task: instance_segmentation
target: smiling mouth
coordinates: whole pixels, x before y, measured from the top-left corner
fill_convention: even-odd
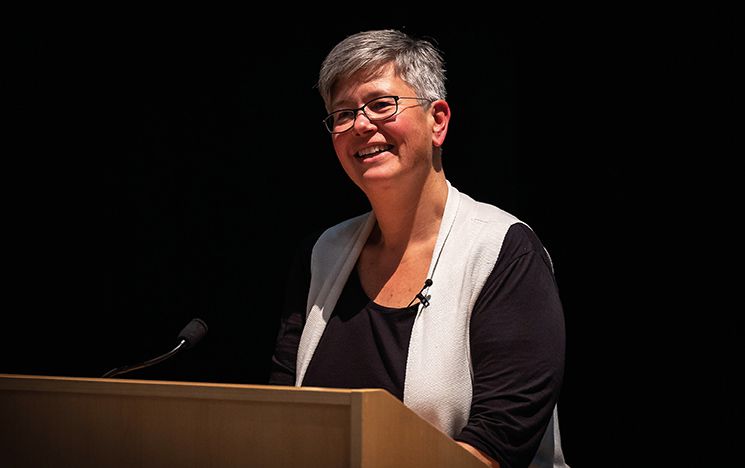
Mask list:
[[[368,147],[361,150],[355,154],[355,158],[360,159],[365,159],[373,157],[378,155],[383,152],[391,150],[393,147],[393,145],[376,145],[374,146]]]

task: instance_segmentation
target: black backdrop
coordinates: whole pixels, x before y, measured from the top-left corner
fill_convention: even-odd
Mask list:
[[[167,18],[150,21],[106,18],[85,27],[39,24],[12,31],[3,81],[5,152],[7,309],[0,372],[95,377],[114,367],[144,361],[172,348],[178,331],[193,317],[203,318],[211,329],[202,343],[164,363],[126,376],[134,378],[262,384],[266,381],[287,270],[295,246],[304,235],[368,209],[366,202],[340,169],[320,120],[325,112],[314,86],[319,63],[337,40],[361,29],[391,27],[435,39],[446,57],[452,120],[444,155],[445,174],[459,190],[512,212],[534,228],[552,254],[567,319],[567,370],[560,408],[566,456],[572,466],[620,466],[648,450],[664,459],[680,447],[705,446],[707,461],[734,447],[734,434],[723,430],[743,412],[724,397],[734,389],[730,357],[743,324],[716,301],[727,280],[708,282],[719,269],[699,263],[723,247],[725,235],[692,250],[721,203],[735,195],[718,157],[730,155],[735,132],[731,94],[735,92],[736,18],[727,11],[593,11],[485,12],[477,9],[435,21],[424,12],[391,14],[392,20],[282,18],[266,14],[227,23]]]

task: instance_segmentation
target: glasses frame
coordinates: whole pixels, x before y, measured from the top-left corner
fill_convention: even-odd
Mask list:
[[[362,112],[369,121],[373,122],[386,120],[396,116],[400,111],[399,100],[406,99],[412,99],[424,101],[431,103],[435,101],[428,98],[390,95],[384,95],[373,98],[358,108],[339,109],[327,115],[322,121],[327,131],[332,134],[337,134],[344,133],[352,129],[360,112]],[[386,117],[378,118],[370,118],[364,109],[370,104],[376,101],[385,98],[393,98],[396,106],[394,112]],[[349,127],[341,131],[333,131],[329,126],[329,119],[337,113],[350,111],[354,112],[354,117],[351,121]]]

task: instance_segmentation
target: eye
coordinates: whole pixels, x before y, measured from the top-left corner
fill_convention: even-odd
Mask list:
[[[341,110],[343,111],[339,111],[334,114],[334,121],[337,123],[342,123],[350,121],[354,119],[355,113],[354,111],[350,110]]]
[[[391,111],[395,106],[395,101],[391,98],[382,98],[369,103],[367,107],[372,112],[379,114],[384,114]]]

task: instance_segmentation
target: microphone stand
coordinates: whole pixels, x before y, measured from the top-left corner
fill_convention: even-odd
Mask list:
[[[169,358],[181,350],[183,346],[187,343],[187,340],[181,339],[180,343],[175,348],[168,352],[145,362],[140,364],[119,367],[111,370],[104,374],[101,378],[110,378],[123,373],[145,368],[161,362]]]

